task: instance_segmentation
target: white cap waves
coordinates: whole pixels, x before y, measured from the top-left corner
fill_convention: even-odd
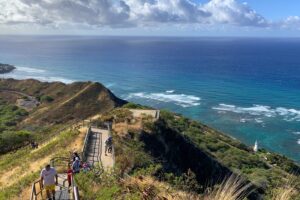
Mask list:
[[[10,73],[6,74],[2,74],[1,73],[0,78],[12,78],[20,80],[25,79],[36,79],[41,81],[52,82],[57,82],[55,81],[66,83],[71,83],[75,81],[65,78],[51,75],[49,72],[43,69],[36,68],[30,67],[24,67],[16,66],[16,69]]]
[[[300,110],[292,109],[290,109],[282,107],[273,108],[269,106],[259,105],[254,105],[251,107],[241,107],[233,105],[224,104],[220,104],[217,106],[212,107],[212,109],[225,112],[231,112],[241,114],[246,114],[254,116],[271,117],[281,117],[286,121],[300,121]]]
[[[196,96],[183,94],[174,94],[174,90],[170,90],[163,93],[148,93],[142,92],[136,93],[132,93],[128,95],[127,99],[138,98],[148,99],[157,101],[162,102],[173,103],[182,107],[191,107],[200,105],[200,102],[201,98]]]

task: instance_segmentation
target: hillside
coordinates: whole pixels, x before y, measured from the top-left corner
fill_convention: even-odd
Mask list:
[[[26,80],[0,79],[0,112],[3,113],[2,117],[0,133],[2,140],[0,140],[0,153],[6,151],[18,148],[29,143],[30,141],[44,139],[51,136],[45,135],[45,129],[70,124],[81,121],[89,117],[106,112],[126,103],[126,102],[118,98],[113,94],[109,90],[99,83],[85,82],[78,82],[70,84],[65,84],[57,82],[51,83],[37,81],[32,79]]]
[[[42,82],[30,79],[28,80],[0,79],[0,98],[4,99],[12,104],[16,104],[17,99],[24,98],[29,96],[39,101],[37,107],[33,109],[23,123],[27,124],[34,123],[42,124],[65,123],[72,120],[83,120],[97,113],[102,113],[127,103],[113,95],[109,90],[99,83],[85,82],[76,82],[69,85],[57,82],[51,83]],[[11,95],[8,99],[8,94]]]
[[[112,111],[108,114],[102,116],[103,120],[115,115],[115,122],[113,127],[116,152],[117,176],[126,177],[129,173],[130,179],[125,179],[123,183],[117,181],[112,184],[100,184],[100,188],[112,187],[117,189],[109,195],[113,195],[108,199],[122,199],[122,191],[129,187],[127,181],[131,184],[131,191],[124,196],[136,195],[141,197],[135,199],[142,199],[143,192],[148,192],[147,188],[152,191],[150,196],[158,196],[162,199],[170,194],[179,197],[166,199],[210,199],[205,197],[207,191],[217,190],[222,181],[227,179],[231,173],[239,177],[235,182],[242,182],[237,186],[233,183],[229,183],[230,186],[227,192],[230,193],[231,188],[240,189],[244,186],[248,185],[243,193],[247,195],[249,199],[284,200],[280,196],[281,192],[286,191],[291,191],[295,195],[289,199],[300,199],[300,178],[299,173],[300,167],[295,163],[286,157],[261,149],[258,153],[254,153],[251,148],[201,123],[167,111],[162,111],[159,119],[155,121],[148,116],[141,117],[142,123],[132,117],[134,116],[126,108],[144,108],[133,104],[130,104],[121,109],[117,109]],[[99,189],[97,197],[105,196],[108,191],[102,191]],[[91,195],[88,188],[85,195]],[[217,198],[210,198],[213,200],[219,199]],[[229,198],[230,200],[240,198]],[[170,187],[170,191],[165,190]]]
[[[162,110],[158,119],[146,114],[135,115],[133,109],[140,109],[135,113],[142,113],[141,110],[150,108],[120,100],[100,83],[86,82],[79,82],[71,84],[55,83],[47,83],[34,80],[26,80],[0,79],[0,138],[0,148],[2,155],[0,155],[0,198],[7,199],[27,198],[31,183],[37,178],[41,167],[52,158],[58,156],[68,156],[69,151],[82,149],[85,132],[89,125],[103,124],[108,121],[112,122],[112,133],[115,151],[115,166],[113,170],[95,174],[94,172],[81,173],[75,177],[79,188],[81,197],[85,200],[134,199],[150,200],[155,199],[169,200],[173,199],[210,200],[226,199],[220,196],[219,191],[224,189],[223,193],[230,195],[235,192],[235,197],[227,200],[241,199],[243,195],[252,200],[260,199],[273,200],[300,200],[300,166],[291,160],[283,156],[261,149],[256,153],[249,147],[200,122],[192,120],[178,114]],[[33,140],[38,141],[40,146],[36,151],[29,148],[19,148]],[[289,198],[279,198],[286,190],[291,194]],[[83,127],[82,121],[86,119],[90,122]]]

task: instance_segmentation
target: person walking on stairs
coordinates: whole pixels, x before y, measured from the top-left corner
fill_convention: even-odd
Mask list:
[[[80,161],[80,156],[79,155],[75,150],[73,153],[73,163],[77,157]]]
[[[105,156],[107,156],[107,152],[110,153],[111,153],[112,149],[112,143],[113,145],[112,136],[110,136],[105,142]]]
[[[76,157],[75,160],[72,165],[72,169],[74,174],[81,172],[80,171],[80,161],[78,157]]]
[[[69,187],[71,187],[72,183],[72,176],[73,170],[71,168],[70,164],[68,164],[67,177]]]
[[[48,163],[42,171],[41,172],[41,176],[40,174],[41,180],[41,184],[42,188],[45,188],[48,200],[55,200],[55,185],[59,184],[58,183],[58,178],[57,173],[54,167],[53,169]],[[52,193],[52,198],[51,196]]]

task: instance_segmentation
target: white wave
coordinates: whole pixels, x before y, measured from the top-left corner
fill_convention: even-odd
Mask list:
[[[298,135],[300,135],[300,131],[295,131],[297,132],[293,132],[293,134]]]
[[[31,79],[35,79],[40,81],[49,82],[62,82],[68,84],[76,81],[69,79],[61,77],[50,76],[46,77],[48,76],[31,75],[27,75],[13,74],[6,74],[4,75],[0,75],[0,78],[13,78],[18,80]]]
[[[183,107],[189,107],[196,106],[200,105],[200,102],[201,98],[196,96],[191,95],[179,94],[162,93],[147,93],[141,92],[139,93],[133,93],[129,94],[127,98],[129,99],[134,98],[142,98],[154,100],[164,102],[170,102]]]
[[[298,139],[297,142],[300,146],[300,139]]]
[[[264,121],[260,118],[255,118],[255,122],[259,123],[263,123]]]
[[[241,118],[240,121],[242,123],[246,123],[247,121],[247,119],[243,118]]]
[[[292,109],[290,109],[282,107],[273,108],[269,106],[259,105],[254,105],[251,107],[240,107],[233,105],[223,104],[223,103],[216,106],[212,107],[212,109],[225,112],[231,112],[241,114],[246,114],[256,116],[273,117],[277,117],[281,116],[284,120],[289,121],[300,121],[300,110]],[[260,118],[256,118],[258,123],[262,123]]]
[[[174,90],[167,90],[166,93],[174,93],[176,91]]]
[[[17,66],[16,69],[16,71],[24,72],[31,73],[45,73],[46,71],[46,70],[34,68],[28,67],[21,67]]]

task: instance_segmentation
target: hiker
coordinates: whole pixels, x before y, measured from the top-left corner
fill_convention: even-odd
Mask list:
[[[113,141],[112,140],[112,136],[110,136],[105,142],[105,156],[107,156],[107,152],[110,153],[111,153],[112,149],[112,145]]]
[[[43,170],[42,170],[40,175],[41,179],[41,187],[44,188],[45,188],[48,200],[55,200],[55,185],[59,184],[58,183],[58,178],[57,173],[55,169],[55,168],[50,167],[50,166],[48,163]],[[51,192],[52,194],[52,199],[51,196]]]
[[[76,157],[74,163],[73,161],[72,167],[73,173],[79,173],[80,171],[80,161],[78,157]]]
[[[68,164],[67,177],[68,183],[70,188],[72,184],[72,180],[70,179],[72,179],[72,175],[73,171],[71,168],[70,164]]]
[[[38,143],[37,143],[33,141],[29,144],[31,144],[32,149],[37,149],[38,147]]]
[[[73,163],[77,157],[80,162],[80,157],[78,153],[75,151],[73,153]]]

